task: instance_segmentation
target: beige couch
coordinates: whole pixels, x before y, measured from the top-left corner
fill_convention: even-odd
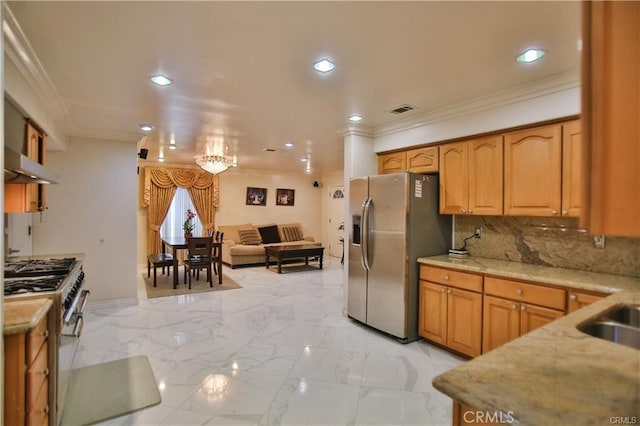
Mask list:
[[[261,225],[246,224],[236,225],[219,225],[217,230],[224,233],[222,248],[222,262],[234,269],[238,265],[265,264],[265,246],[299,244],[307,244],[317,246],[322,245],[311,236],[305,236],[303,228],[300,223],[276,224],[272,223]]]

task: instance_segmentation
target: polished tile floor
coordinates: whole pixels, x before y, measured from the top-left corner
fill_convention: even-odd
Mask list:
[[[343,315],[344,291],[342,268],[338,259],[327,257],[324,270],[304,271],[279,275],[262,267],[232,269],[225,267],[224,272],[242,285],[242,289],[151,299],[147,299],[142,278],[138,284],[139,304],[135,306],[92,309],[85,315],[86,324],[74,365],[79,367],[141,354],[148,355],[162,394],[162,404],[103,423],[113,425],[448,425],[451,421],[451,400],[430,386],[433,377],[461,363],[462,359],[421,341],[403,345],[388,337],[352,321]]]

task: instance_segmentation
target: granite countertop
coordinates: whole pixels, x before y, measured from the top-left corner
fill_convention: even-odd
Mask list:
[[[640,279],[512,263],[478,258],[460,260],[439,256],[431,258],[421,258],[420,263],[460,269],[467,271],[547,283],[588,290],[615,293],[609,296],[437,376],[433,381],[433,387],[476,410],[512,416],[519,424],[544,425],[596,425],[611,424],[611,417],[623,417],[640,419],[640,350],[587,335],[577,330],[576,326],[620,304],[640,304]]]
[[[640,278],[619,275],[605,274],[554,267],[544,266],[476,257],[470,257],[466,259],[459,259],[451,258],[447,255],[417,258],[419,263],[430,265],[457,269],[465,271],[548,284],[603,293],[614,293],[625,290],[637,290],[640,286]]]
[[[18,334],[27,332],[35,327],[46,315],[52,305],[52,300],[44,298],[38,298],[27,300],[4,302],[3,307],[4,318],[3,329],[4,335]]]

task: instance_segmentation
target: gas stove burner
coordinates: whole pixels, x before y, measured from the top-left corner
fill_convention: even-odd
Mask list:
[[[65,277],[59,276],[48,276],[29,278],[15,278],[5,279],[4,284],[4,296],[13,295],[17,295],[31,293],[51,292],[57,290],[63,281]]]
[[[69,273],[73,268],[76,262],[76,258],[60,258],[56,259],[40,259],[22,260],[5,262],[4,269],[4,277],[24,277],[50,275],[61,275]]]

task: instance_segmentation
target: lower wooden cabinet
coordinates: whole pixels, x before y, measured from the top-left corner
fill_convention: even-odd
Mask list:
[[[469,274],[438,268],[431,268],[422,266],[420,276],[420,286],[419,335],[433,342],[447,347],[457,352],[473,357],[481,354],[482,334],[482,277],[474,274]],[[474,291],[456,287],[456,285],[463,287],[467,285],[480,291]],[[430,279],[437,282],[426,281],[425,278]],[[444,282],[449,284],[440,284]]]
[[[573,312],[583,307],[591,304],[607,296],[604,294],[579,291],[574,290],[570,290],[568,294],[567,312]]]
[[[47,317],[45,316],[34,328],[27,332],[8,335],[4,336],[4,425],[45,425],[49,423],[49,371],[49,335]]]
[[[563,316],[566,294],[565,290],[516,281],[492,277],[486,277],[483,310],[483,341],[482,348],[485,353],[497,347]]]

